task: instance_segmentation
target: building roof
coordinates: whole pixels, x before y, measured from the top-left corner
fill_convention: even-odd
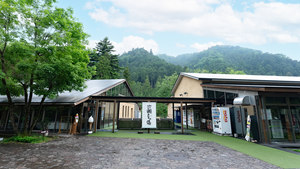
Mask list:
[[[57,98],[53,99],[46,98],[45,103],[45,105],[54,104],[69,104],[76,105],[81,103],[85,101],[91,96],[95,96],[107,91],[110,89],[123,83],[125,83],[128,87],[131,93],[132,94],[133,94],[127,83],[125,79],[110,79],[108,80],[88,80],[85,82],[86,88],[83,89],[83,91],[76,91],[74,90],[70,92],[66,91],[60,94]],[[40,96],[34,95],[32,99],[32,103],[39,103],[41,100],[42,96]],[[14,103],[24,103],[24,97],[14,97],[13,100]],[[7,97],[2,95],[1,97],[0,95],[0,103],[7,103]]]
[[[234,81],[243,82],[241,81],[250,82],[263,82],[272,83],[276,82],[283,83],[295,83],[300,84],[300,77],[294,76],[276,76],[256,75],[247,75],[227,74],[220,74],[200,73],[188,73],[182,72],[184,73],[179,74],[185,76],[199,80],[203,80],[222,81]]]
[[[277,76],[255,75],[247,75],[225,74],[220,74],[200,73],[190,73],[182,72],[179,76],[172,90],[172,94],[174,94],[183,76],[188,77],[197,80],[201,80],[203,85],[204,86],[209,85],[216,88],[224,88],[228,86],[232,87],[236,87],[237,90],[239,86],[240,87],[244,87],[239,89],[242,89],[247,90],[247,88],[252,90],[261,91],[269,91],[264,89],[267,88],[273,88],[272,90],[273,92],[275,88],[290,88],[288,89],[294,88],[298,90],[299,90],[300,82],[300,77],[294,76]],[[259,88],[261,90],[255,90]]]

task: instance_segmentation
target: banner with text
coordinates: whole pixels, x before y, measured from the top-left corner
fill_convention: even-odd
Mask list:
[[[143,102],[142,105],[142,128],[156,128],[156,103],[154,102]]]

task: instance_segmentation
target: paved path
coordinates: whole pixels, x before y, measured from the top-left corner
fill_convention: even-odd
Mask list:
[[[146,169],[169,168],[182,168],[186,169],[205,168],[259,168],[263,169],[270,168],[278,168],[267,163],[248,156],[241,153],[212,142],[183,141],[165,140],[137,139],[115,138],[105,138],[81,136],[75,137],[61,138],[57,140],[46,143],[38,144],[0,144],[0,168],[18,168],[22,169],[29,168],[31,169],[40,168],[46,169],[51,168],[70,168],[74,169],[79,168],[116,168],[120,169],[125,168],[142,168]]]

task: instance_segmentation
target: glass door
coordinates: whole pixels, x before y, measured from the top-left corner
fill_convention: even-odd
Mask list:
[[[293,139],[290,120],[289,121],[288,114],[288,107],[286,106],[266,106],[266,109],[267,119],[269,123],[269,127],[271,135],[271,139],[275,141],[278,140],[287,140],[292,141]]]
[[[292,121],[292,125],[296,140],[299,141],[300,141],[300,106],[291,106],[291,111]]]

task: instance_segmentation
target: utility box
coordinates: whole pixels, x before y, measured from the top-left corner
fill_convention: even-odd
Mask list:
[[[230,116],[230,112],[228,107],[212,107],[212,114],[213,132],[214,132],[218,134],[231,135],[232,135],[231,125]]]

